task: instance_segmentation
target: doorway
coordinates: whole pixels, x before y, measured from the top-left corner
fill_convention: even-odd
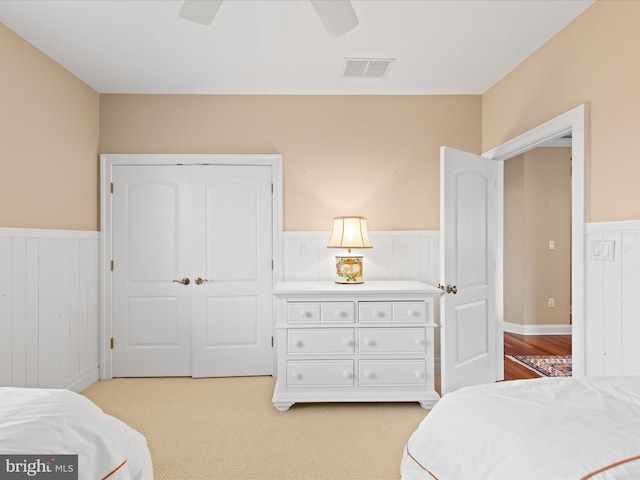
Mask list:
[[[504,161],[504,345],[505,379],[532,378],[539,376],[565,376],[570,374],[571,348],[571,139],[563,137]]]
[[[571,310],[572,326],[571,330],[572,374],[575,378],[585,376],[586,355],[585,344],[585,334],[586,330],[584,306],[585,290],[585,202],[584,198],[585,182],[585,155],[587,110],[585,105],[581,105],[525,133],[514,138],[495,148],[484,153],[483,156],[497,161],[498,169],[496,221],[496,311],[498,324],[503,327],[504,323],[504,251],[503,238],[504,226],[502,213],[504,209],[504,161],[553,140],[557,140],[571,133],[571,152],[572,160],[571,183]],[[497,379],[504,379],[504,356],[503,329],[498,327],[496,374]]]

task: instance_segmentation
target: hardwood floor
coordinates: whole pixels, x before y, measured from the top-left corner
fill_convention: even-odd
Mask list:
[[[504,379],[509,380],[533,378],[539,378],[539,375],[518,363],[506,358],[507,355],[571,355],[571,335],[522,335],[511,333],[504,333]]]

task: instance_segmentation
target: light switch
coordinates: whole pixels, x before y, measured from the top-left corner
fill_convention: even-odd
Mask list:
[[[601,243],[601,259],[607,261],[614,261],[615,245],[615,240],[606,240]]]
[[[615,245],[615,240],[591,240],[591,253],[590,257],[592,260],[607,261],[614,261]]]

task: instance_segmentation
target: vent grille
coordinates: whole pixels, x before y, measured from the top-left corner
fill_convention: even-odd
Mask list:
[[[390,68],[396,60],[394,59],[370,58],[345,58],[340,76],[344,78],[386,78]]]

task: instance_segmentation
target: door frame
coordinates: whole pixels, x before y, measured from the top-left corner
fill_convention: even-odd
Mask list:
[[[504,161],[541,145],[549,140],[556,139],[568,133],[572,133],[571,145],[572,149],[571,206],[572,221],[571,260],[572,329],[572,345],[573,377],[582,377],[586,375],[586,368],[585,271],[585,181],[587,142],[587,106],[583,104],[536,127],[484,153],[483,156],[497,161],[496,242],[496,313],[497,325],[496,334],[500,340],[496,342],[498,349],[496,379],[504,379],[504,361],[503,340],[504,312],[503,305],[504,297],[503,258],[504,248],[503,243],[504,221],[503,215],[504,207]]]
[[[108,380],[112,378],[112,358],[110,344],[112,333],[112,285],[110,272],[112,256],[112,205],[111,188],[113,167],[119,165],[151,166],[156,165],[197,165],[270,166],[272,174],[272,235],[273,285],[283,280],[283,253],[282,178],[282,155],[277,154],[114,154],[100,154],[100,243],[99,266],[100,279],[99,284],[100,299],[99,316],[99,347],[98,352],[100,369],[100,380]]]

